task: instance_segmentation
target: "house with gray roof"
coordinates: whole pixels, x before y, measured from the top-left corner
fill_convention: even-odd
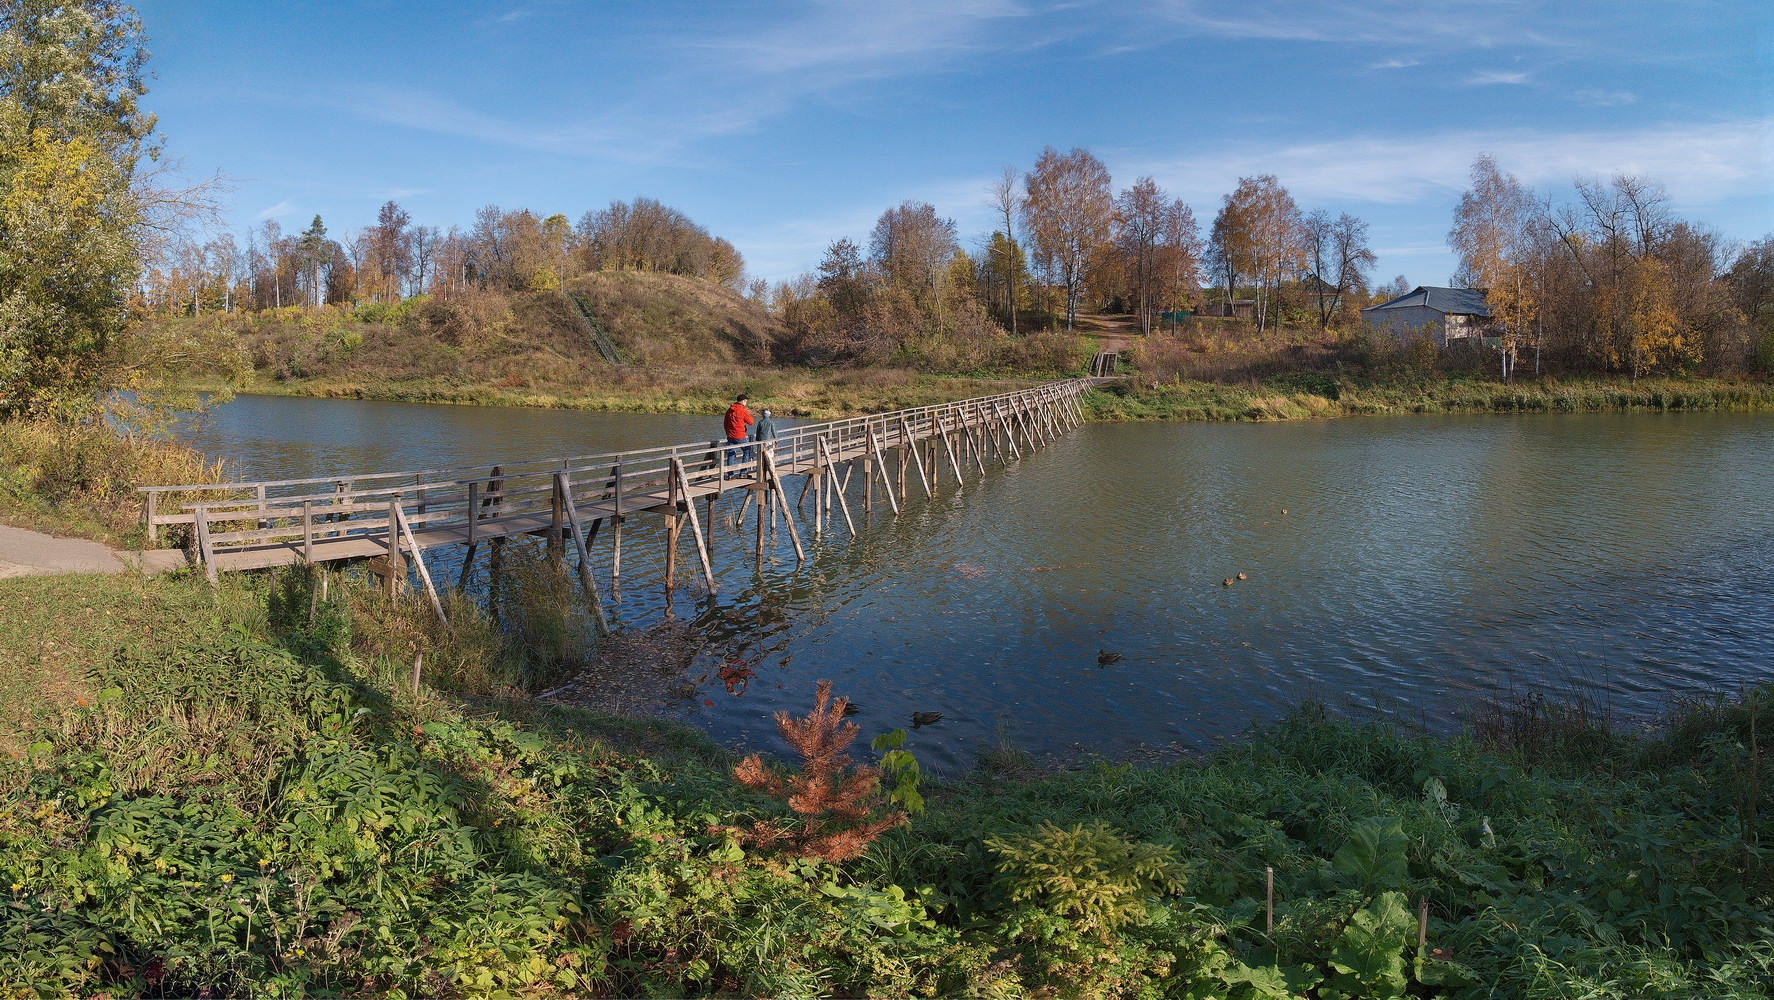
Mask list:
[[[1435,286],[1418,286],[1409,292],[1385,302],[1362,309],[1361,314],[1365,323],[1374,329],[1388,329],[1403,339],[1415,334],[1431,336],[1438,347],[1446,348],[1451,343],[1463,341],[1478,346],[1485,337],[1491,336],[1491,315],[1484,290]]]

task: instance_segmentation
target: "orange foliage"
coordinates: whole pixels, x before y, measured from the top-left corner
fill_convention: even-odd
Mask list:
[[[867,766],[853,767],[844,750],[860,732],[858,725],[842,721],[847,699],[831,699],[831,681],[819,680],[813,712],[798,720],[785,711],[775,713],[778,730],[803,760],[799,772],[787,776],[771,771],[757,754],[748,755],[733,768],[734,779],[746,787],[784,800],[802,820],[794,829],[765,820],[740,833],[745,841],[761,847],[782,847],[799,856],[840,862],[858,856],[883,832],[906,821],[906,813],[896,809],[877,811],[883,803],[878,770]]]

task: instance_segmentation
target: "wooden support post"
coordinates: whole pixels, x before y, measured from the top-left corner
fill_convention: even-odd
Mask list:
[[[158,491],[151,491],[145,494],[144,509],[144,515],[147,543],[149,548],[157,548],[159,535],[157,521]]]
[[[871,431],[869,435],[870,446],[877,466],[882,472],[883,479],[885,479],[887,466],[881,451],[880,440]],[[900,511],[889,482],[886,494],[894,514],[898,515]]]
[[[393,518],[412,553],[414,562],[435,612],[443,623],[447,625],[448,620],[441,603],[440,597],[434,585],[423,557],[423,553],[398,500],[392,504]]]
[[[341,480],[335,484],[334,495],[335,495],[334,506],[341,508],[349,504],[349,488],[346,482]],[[342,511],[336,511],[328,517],[329,522],[349,520],[349,514]],[[329,532],[329,537],[337,537],[345,532],[340,529],[334,529]]]
[[[755,566],[758,571],[762,570],[764,552],[766,515],[765,510],[767,495],[756,492],[764,488],[760,480],[754,487],[749,499],[753,497],[757,498],[756,527],[754,547]],[[745,515],[742,508],[741,519]],[[743,528],[743,519],[741,524]]]
[[[902,453],[901,471],[902,477],[902,499],[906,498],[904,494],[905,489],[904,476],[905,459],[908,455],[917,469],[921,483],[927,498],[934,495],[929,478],[925,473],[922,457],[918,455],[915,447],[916,441],[910,436],[910,429],[903,417],[899,421],[903,440],[907,446]]]
[[[572,501],[570,484],[567,480],[567,474],[564,470],[555,474],[556,494],[565,502],[565,509],[573,537],[578,550],[578,577],[591,605],[596,633],[601,637],[609,635],[609,628],[600,597],[590,566],[589,549],[576,507]]]
[[[968,440],[968,450],[971,454],[982,478],[984,477],[987,471],[985,463],[984,447],[976,429],[972,427],[964,427]]]
[[[797,555],[798,563],[805,563],[806,557],[792,513],[787,508],[785,499],[780,488],[780,478],[772,457],[766,454],[764,458],[766,469],[772,481],[777,487],[774,491],[778,506],[783,508],[784,521]]]
[[[313,562],[313,530],[312,501],[304,499],[302,503],[302,515],[303,537],[302,559],[305,566],[311,566]]]
[[[391,598],[397,596],[405,584],[405,570],[398,516],[399,506],[398,501],[391,501],[389,505],[386,538],[387,550],[384,563],[384,593]]]
[[[198,554],[204,565],[207,580],[213,586],[219,582],[217,569],[215,565],[213,547],[210,537],[208,507],[200,505],[194,509],[194,524],[198,545]]]
[[[841,507],[844,518],[853,539],[857,533],[847,503],[842,484],[828,484],[828,492],[835,492],[837,500]],[[822,440],[818,446],[825,457],[829,469],[831,455]],[[836,490],[831,490],[830,486],[837,486]]]
[[[674,475],[669,477],[667,492],[668,498],[668,512],[665,516],[666,524],[666,555],[665,580],[668,591],[675,589],[675,575],[680,527],[679,505],[684,501],[678,478]]]
[[[1269,866],[1265,868],[1266,876],[1266,934],[1273,936],[1274,916],[1274,884],[1273,867]]]
[[[618,457],[613,468],[613,484],[612,488],[614,512],[611,519],[613,532],[613,545],[611,569],[611,577],[613,581],[619,579],[621,570],[622,535],[626,517],[624,513],[624,476],[621,459]]]
[[[937,426],[941,437],[941,441],[948,457],[950,466],[956,480],[957,490],[961,486],[964,480],[956,453],[945,426],[939,422]]]
[[[554,487],[551,492],[551,521],[546,536],[548,558],[553,563],[558,564],[564,556],[565,530],[565,516],[561,477],[557,474],[554,479]]]
[[[708,592],[711,596],[717,592],[716,580],[713,573],[708,544],[695,510],[694,500],[689,498],[689,485],[686,472],[680,459],[673,457],[670,461],[680,496],[684,498],[683,505],[691,527]]]
[[[1021,453],[1016,443],[1013,426],[1008,420],[1003,410],[999,406],[995,400],[992,407],[996,420],[998,434],[1008,446],[1009,458],[1005,457],[1005,451],[1000,443],[1000,458],[1007,463],[1013,459],[1020,459]]]

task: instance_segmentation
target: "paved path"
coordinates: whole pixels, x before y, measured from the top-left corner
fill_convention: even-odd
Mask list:
[[[120,552],[100,543],[84,539],[62,538],[38,532],[0,525],[0,579],[24,576],[81,573],[119,573],[139,568],[150,573],[166,572],[186,566],[186,555],[181,550],[156,550],[145,552]]]

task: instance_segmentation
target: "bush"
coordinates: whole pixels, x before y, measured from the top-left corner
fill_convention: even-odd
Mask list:
[[[179,444],[145,435],[121,433],[101,421],[74,422],[20,419],[0,422],[0,511],[27,525],[66,534],[82,534],[115,543],[137,545],[145,541],[142,486],[215,483],[224,480],[224,467]],[[182,504],[200,499],[191,493],[162,493],[158,501],[160,511],[176,512]],[[187,539],[178,531],[163,543],[179,544]]]

